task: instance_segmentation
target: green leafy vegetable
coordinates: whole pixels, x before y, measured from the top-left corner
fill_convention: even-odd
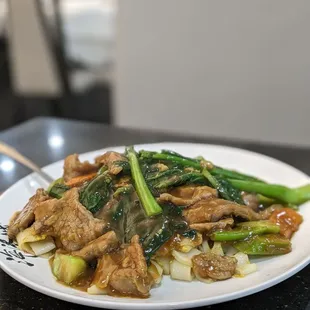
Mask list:
[[[196,230],[190,230],[187,223],[184,219],[182,215],[182,208],[175,206],[171,204],[163,205],[163,214],[159,215],[151,220],[155,221],[152,223],[144,222],[144,224],[142,220],[140,227],[149,227],[148,232],[140,235],[141,239],[142,245],[144,249],[146,260],[149,262],[151,258],[162,245],[172,237],[176,233],[192,238],[196,236]],[[155,229],[150,229],[150,223]],[[139,224],[137,228],[139,229]]]
[[[234,188],[229,181],[222,179],[216,177],[212,175],[211,174],[205,167],[202,172],[202,173],[214,188],[218,190],[220,196],[225,199],[228,200],[236,202],[240,204],[244,204],[243,200],[242,199],[240,191]]]
[[[146,215],[143,208],[132,185],[118,189],[113,196],[119,202],[114,206],[111,223],[111,227],[117,234],[119,239],[124,243],[129,243],[131,239],[134,235],[139,235],[142,246],[144,250],[145,256],[148,262],[157,250],[176,233],[187,235],[189,237],[194,237],[196,232],[188,229],[188,226],[182,215],[182,209],[171,204],[163,206],[163,213],[150,217]]]
[[[269,206],[273,204],[276,204],[277,202],[276,200],[266,197],[260,194],[257,194],[257,196],[258,202],[264,206]]]
[[[145,257],[147,262],[150,262],[151,257],[155,254],[158,249],[173,236],[173,231],[166,227],[165,222],[163,226],[163,227],[154,234],[153,234],[152,238],[149,238],[149,242],[143,241]]]
[[[56,184],[50,189],[49,194],[51,197],[59,199],[62,198],[65,192],[71,188],[63,184]]]
[[[145,175],[145,179],[149,182],[153,182],[158,180],[159,179],[165,178],[176,175],[180,175],[184,173],[184,171],[178,168],[173,168],[163,171],[155,171],[151,172],[147,171],[144,175]]]
[[[59,178],[53,181],[49,186],[47,190],[48,193],[54,185],[59,184],[64,184],[64,181],[62,177],[60,178]]]
[[[165,190],[170,187],[183,185],[184,184],[204,184],[201,172],[202,171],[203,176],[207,179],[209,184],[218,190],[219,194],[222,198],[236,202],[240,204],[244,204],[240,191],[236,188],[227,180],[226,176],[233,177],[240,179],[255,180],[257,181],[258,179],[230,170],[217,167],[210,168],[203,164],[208,162],[201,157],[195,159],[186,157],[172,151],[166,150],[162,150],[161,153],[142,150],[139,153],[140,160],[157,160],[166,163],[174,164],[174,168],[167,171],[162,174],[167,177],[161,179],[156,174],[157,183],[153,182],[150,183],[153,188],[159,190]],[[183,169],[189,167],[195,169],[196,171],[185,173]],[[167,172],[173,169],[173,173]]]
[[[210,170],[211,175],[218,176],[231,179],[243,180],[248,181],[263,182],[265,182],[257,178],[241,173],[236,171],[230,170],[223,168],[215,166]]]
[[[139,153],[140,158],[143,159],[167,161],[173,162],[175,165],[185,167],[191,167],[196,169],[200,171],[204,162],[208,162],[202,157],[190,158],[169,150],[162,150],[161,153],[142,150]],[[240,180],[246,180],[250,181],[263,182],[263,181],[255,177],[244,174],[236,171],[223,168],[222,167],[214,166],[210,163],[213,167],[208,169],[212,175],[221,177],[226,179],[229,178]]]
[[[289,253],[291,250],[291,241],[286,238],[278,234],[270,234],[266,235],[256,235],[249,238],[244,241],[238,241],[231,244],[238,250],[246,254],[251,255],[279,255]]]
[[[244,204],[244,202],[241,195],[241,191],[233,186],[228,180],[217,177],[215,177],[221,189],[219,191],[220,196],[221,196],[224,198],[221,193],[224,192],[225,192],[226,199],[233,201],[239,204]]]
[[[211,234],[210,238],[214,241],[230,241],[243,240],[254,235],[258,235],[270,233],[279,233],[281,228],[277,225],[268,221],[254,221],[252,222],[244,222],[237,225],[237,228],[227,231],[217,231]]]
[[[275,199],[282,202],[295,205],[299,205],[309,200],[310,198],[310,184],[301,187],[295,188],[290,188],[280,185],[271,184],[256,182],[229,179],[229,181],[234,187],[247,192],[253,192],[261,194],[267,197]]]
[[[108,170],[108,167],[105,165],[104,165],[101,167],[100,168],[97,173],[99,175],[103,173]]]
[[[81,190],[80,195],[80,201],[87,209],[93,213],[95,213],[103,207],[108,201],[110,199],[112,186],[112,180],[108,173],[105,172],[95,177],[95,178],[91,181]]]
[[[187,167],[192,167],[199,170],[201,169],[200,161],[198,160],[193,159],[181,156],[181,155],[174,152],[168,151],[164,151],[161,153],[142,150],[142,151],[139,152],[139,155],[140,159],[159,160],[164,161],[168,161],[172,162],[178,166]]]
[[[122,173],[128,175],[126,174],[130,174],[130,166],[129,162],[124,160],[119,160],[121,161],[115,161],[113,162],[113,166],[116,167],[118,166],[122,168]]]
[[[201,173],[191,172],[186,173],[182,172],[180,173],[176,173],[176,174],[165,177],[160,178],[156,180],[157,181],[151,183],[153,188],[157,189],[162,191],[167,190],[172,187],[180,186],[184,184],[203,184],[204,182],[204,178],[202,174]]]
[[[64,183],[63,178],[59,178],[50,184],[49,189],[48,187],[47,191],[49,195],[50,196],[54,198],[60,199],[66,191],[70,189],[70,187],[66,186]]]
[[[142,205],[147,215],[147,216],[151,216],[156,215],[162,213],[162,209],[156,201],[148,187],[141,171],[138,159],[136,153],[132,147],[128,147],[126,150],[126,154],[129,160],[131,171],[132,178],[134,182],[135,188],[136,190]]]

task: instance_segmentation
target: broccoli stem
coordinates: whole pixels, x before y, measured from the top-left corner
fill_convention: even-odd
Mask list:
[[[257,194],[257,198],[259,203],[265,206],[269,206],[273,204],[276,204],[277,202],[277,200],[270,198],[264,196],[260,194]]]
[[[237,225],[238,227],[232,230],[228,231],[216,231],[210,235],[211,240],[216,241],[230,241],[243,240],[251,236],[255,235],[259,235],[269,233],[273,233],[275,234],[280,232],[280,228],[279,226],[268,221],[254,221],[252,222],[244,222],[239,225]]]
[[[162,209],[161,208],[151,193],[146,183],[140,168],[139,162],[135,151],[133,147],[127,147],[126,150],[126,154],[128,158],[131,170],[131,174],[133,179],[138,196],[145,211],[147,216],[151,216],[156,215],[162,213]]]
[[[207,179],[210,184],[216,189],[218,189],[220,185],[216,178],[213,177],[209,171],[208,171],[205,167],[202,171],[203,176]]]
[[[309,200],[310,198],[310,184],[301,187],[295,188],[290,188],[280,185],[255,182],[241,180],[229,179],[230,183],[235,187],[241,190],[248,192],[253,192],[258,193],[267,197],[272,198],[290,204],[299,205]]]
[[[266,235],[255,235],[243,241],[236,241],[232,243],[232,246],[236,248],[237,250],[249,255],[277,255],[286,254],[291,251],[291,241],[286,238],[278,234],[268,234]]]

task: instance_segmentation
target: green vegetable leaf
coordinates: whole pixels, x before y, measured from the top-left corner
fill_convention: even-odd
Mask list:
[[[108,173],[102,173],[94,178],[94,179],[84,186],[84,187],[80,192],[80,201],[87,209],[93,213],[95,213],[105,205],[109,201],[111,194],[112,184],[112,180]]]
[[[221,191],[224,192],[225,192],[226,199],[233,201],[239,204],[244,204],[244,202],[241,195],[241,191],[233,186],[229,181],[222,178],[216,177],[218,183],[221,189],[221,190],[219,191],[221,196]]]
[[[202,173],[209,182],[211,186],[218,190],[220,196],[225,199],[228,200],[233,201],[240,204],[244,204],[243,200],[242,199],[240,191],[232,186],[232,185],[229,181],[213,176],[205,167],[202,172]]]
[[[220,176],[221,178],[232,179],[243,180],[248,181],[263,182],[263,183],[265,182],[255,177],[250,176],[233,170],[230,170],[216,166],[214,166],[210,171],[211,174],[215,176]]]
[[[114,206],[111,223],[111,227],[117,234],[119,239],[124,243],[129,243],[131,239],[134,235],[139,235],[142,246],[144,250],[145,256],[148,262],[157,250],[176,233],[183,234],[190,237],[195,237],[197,231],[189,230],[187,224],[182,215],[182,208],[169,204],[163,206],[163,213],[150,217],[146,215],[137,195],[131,185],[120,189],[114,194],[114,198],[118,200],[118,203]]]
[[[59,199],[63,197],[64,193],[70,189],[71,188],[67,186],[64,184],[55,182],[48,190],[48,193],[51,197]]]

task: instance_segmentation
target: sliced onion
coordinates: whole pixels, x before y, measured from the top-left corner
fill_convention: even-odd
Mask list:
[[[214,242],[214,244],[211,250],[212,253],[215,254],[222,256],[224,256],[224,252],[222,247],[221,242]]]
[[[233,256],[239,251],[237,250],[233,247],[230,245],[222,245],[223,250],[225,254],[225,255],[229,256]]]
[[[184,252],[186,253],[200,245],[201,245],[202,241],[202,235],[199,233],[198,232],[196,236],[194,239],[185,237],[182,237],[177,249],[182,252]]]
[[[170,263],[171,259],[168,257],[158,256],[160,257],[156,257],[155,260],[163,269],[163,274],[165,275],[169,275],[170,273]]]
[[[184,253],[174,250],[172,252],[173,257],[179,262],[182,264],[192,267],[193,266],[192,261],[193,256],[201,254],[201,253],[202,252],[197,249],[192,249],[192,250],[186,253]]]
[[[188,238],[183,238],[179,244],[179,248],[178,246],[179,251],[186,253],[193,249],[194,247],[192,240]]]
[[[16,238],[18,245],[19,248],[23,251],[30,253],[34,255],[35,254],[30,246],[30,242],[34,242],[39,241],[46,239],[46,235],[37,235],[32,226],[22,231],[17,234]]]
[[[95,285],[90,286],[87,290],[87,293],[93,295],[106,295],[107,293],[107,289],[103,289],[99,288]]]
[[[158,284],[161,282],[163,273],[163,269],[156,261],[152,260],[150,265],[148,269],[149,274],[153,277],[155,283]]]
[[[182,264],[176,260],[173,260],[170,264],[170,274],[172,279],[186,281],[192,281],[194,277],[190,266]]]
[[[245,276],[252,273],[256,272],[258,268],[257,269],[257,265],[253,263],[249,264],[245,264],[240,266],[237,266],[236,270],[236,274],[241,276]]]
[[[17,239],[18,246],[21,250],[32,254],[38,256],[40,256],[51,251],[56,247],[52,238],[45,235],[37,235],[33,227],[32,226],[22,231],[16,236],[16,241]]]
[[[211,251],[209,244],[207,240],[205,240],[200,247],[202,251],[202,252],[207,253]]]
[[[51,251],[40,255],[41,258],[49,259],[53,254],[54,256],[54,251],[53,250]]]
[[[237,266],[242,266],[248,264],[250,264],[250,262],[247,254],[246,254],[242,252],[239,252],[234,255],[234,256],[237,260]]]
[[[214,280],[210,278],[205,279],[199,276],[199,274],[194,272],[195,276],[196,277],[198,281],[208,284],[210,284],[214,282]]]
[[[34,242],[30,242],[29,244],[36,256],[40,256],[47,253],[51,251],[56,247],[54,242],[53,239],[48,237],[44,240]]]

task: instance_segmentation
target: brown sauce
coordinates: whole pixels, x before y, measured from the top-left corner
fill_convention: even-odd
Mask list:
[[[280,233],[284,236],[289,239],[292,237],[293,233],[297,231],[299,227],[300,224],[302,223],[303,219],[301,215],[295,211],[289,208],[281,208],[283,209],[276,210],[274,211],[269,219],[271,221],[275,223],[280,226]]]
[[[167,242],[162,245],[156,253],[159,256],[170,256],[172,251],[175,250],[181,250],[182,247],[181,242],[183,237],[182,237],[178,234],[177,233],[174,237],[170,238]],[[201,238],[197,233],[195,237],[191,239],[193,242],[193,244],[197,243],[197,246],[201,244],[202,240],[202,238],[200,242],[199,239]]]
[[[69,285],[71,287],[78,290],[82,291],[87,292],[87,290],[91,285],[94,276],[95,270],[94,268],[89,267],[86,271],[73,282]],[[58,281],[59,282],[64,285],[67,285],[62,282]]]

